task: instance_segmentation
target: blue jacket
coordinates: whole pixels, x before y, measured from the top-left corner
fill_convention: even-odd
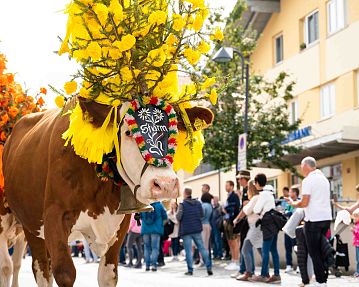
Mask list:
[[[178,211],[176,215],[177,220],[180,222],[179,235],[182,236],[186,235],[199,233],[203,231],[202,225],[203,211],[201,203],[197,199],[187,198],[179,205]]]
[[[141,212],[141,219],[142,223],[141,228],[141,233],[142,235],[147,234],[156,234],[163,235],[164,231],[164,221],[167,220],[167,214],[163,206],[160,202],[156,202],[151,204],[151,205],[154,209],[154,211],[150,212]]]
[[[202,224],[210,224],[210,222],[212,215],[213,209],[211,204],[206,202],[201,204],[203,205],[202,206],[204,214],[202,221]]]
[[[228,196],[225,207],[224,207],[227,213],[225,216],[226,219],[228,219],[232,220],[236,218],[239,213],[240,209],[240,200],[238,195],[233,191]]]

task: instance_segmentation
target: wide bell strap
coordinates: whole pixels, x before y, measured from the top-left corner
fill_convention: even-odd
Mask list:
[[[137,200],[133,193],[128,185],[123,185],[120,187],[121,191],[121,199],[120,206],[117,212],[117,214],[129,214],[139,212],[148,212],[153,211],[153,206],[144,204]]]

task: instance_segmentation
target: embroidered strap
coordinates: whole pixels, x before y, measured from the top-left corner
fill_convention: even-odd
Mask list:
[[[102,164],[98,164],[95,166],[95,170],[98,177],[103,181],[113,180],[115,185],[119,186],[120,187],[125,184],[126,184],[124,180],[122,178],[117,169],[116,162],[117,158],[116,157],[116,153],[114,150],[112,153],[104,155]]]

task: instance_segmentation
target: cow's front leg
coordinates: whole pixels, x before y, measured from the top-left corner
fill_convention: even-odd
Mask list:
[[[44,216],[45,242],[50,255],[53,273],[55,280],[59,287],[73,287],[76,277],[76,271],[71,256],[70,250],[68,246],[68,239],[71,229],[75,222],[76,218],[73,212],[65,212],[60,206],[53,204],[45,209]]]
[[[118,275],[118,268],[119,252],[123,242],[129,226],[131,215],[127,214],[124,218],[117,233],[117,238],[113,245],[109,249],[106,253],[101,259],[98,272],[98,282],[100,287],[114,287],[117,285]]]

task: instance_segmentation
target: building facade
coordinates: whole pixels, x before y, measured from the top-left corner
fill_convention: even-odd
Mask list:
[[[359,37],[359,1],[355,0],[263,0],[251,1],[247,0],[248,8],[240,20],[243,27],[251,27],[258,31],[259,36],[256,49],[251,56],[251,72],[264,75],[268,79],[274,79],[281,71],[286,71],[296,83],[294,90],[295,97],[290,104],[290,121],[296,121],[299,117],[302,121],[300,130],[288,136],[287,143],[302,147],[302,151],[295,155],[287,155],[286,158],[298,167],[302,158],[309,155],[317,158],[319,167],[330,180],[333,194],[343,201],[354,201],[358,197],[354,187],[359,183]],[[287,172],[270,172],[270,180],[280,195],[283,187],[300,183],[300,179]],[[185,184],[197,185],[217,176],[218,194],[223,193],[223,185],[216,173],[212,172],[195,177],[185,176]]]

